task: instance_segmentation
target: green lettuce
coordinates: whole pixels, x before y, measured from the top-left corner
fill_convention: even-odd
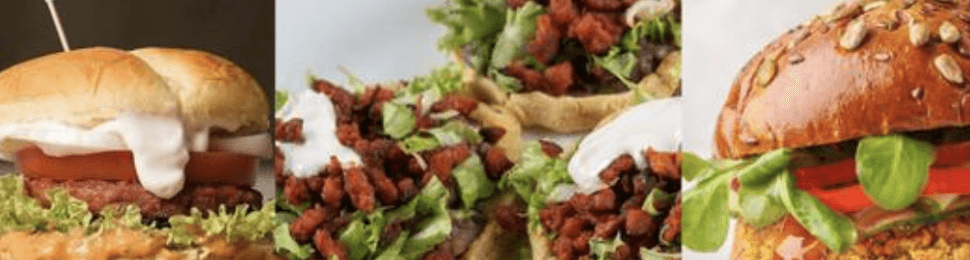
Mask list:
[[[530,228],[539,229],[538,213],[546,204],[550,196],[560,185],[571,184],[572,180],[567,170],[567,162],[562,159],[549,157],[542,152],[541,145],[537,142],[530,142],[524,147],[519,164],[515,165],[499,182],[499,188],[504,189],[511,189],[527,201],[528,206],[527,213]]]
[[[189,215],[180,215],[169,218],[170,229],[168,229],[168,242],[178,245],[187,246],[196,243],[200,238],[193,236],[195,230],[199,228],[208,236],[222,235],[229,240],[238,239],[246,239],[253,241],[265,238],[280,224],[276,220],[274,203],[268,203],[258,211],[248,212],[248,205],[237,206],[233,212],[227,212],[226,206],[222,206],[216,211],[210,211],[207,217],[202,217],[202,212],[194,208]]]
[[[289,224],[283,223],[275,228],[273,232],[274,246],[275,251],[291,259],[308,259],[314,251],[312,246],[310,244],[304,245],[300,245],[291,235],[289,229]]]
[[[0,233],[12,231],[43,231],[54,230],[65,232],[75,228],[88,228],[93,215],[87,209],[86,203],[70,196],[62,189],[54,189],[48,192],[47,196],[51,204],[50,208],[45,208],[33,198],[27,195],[24,187],[23,178],[15,174],[8,174],[0,177]]]
[[[433,178],[422,190],[419,194],[406,204],[393,210],[383,209],[378,209],[369,214],[357,213],[351,222],[339,233],[338,238],[347,247],[350,259],[357,260],[377,256],[381,258],[408,259],[416,259],[433,249],[437,245],[445,241],[451,232],[451,214],[449,213],[447,200],[450,196],[448,190],[437,178]],[[409,220],[417,218],[421,220],[398,237],[392,246],[381,251],[379,247],[381,236],[386,225],[393,222]]]
[[[536,21],[540,15],[545,13],[544,7],[532,1],[528,1],[522,6],[514,10],[509,10],[506,14],[506,19],[501,33],[499,34],[493,49],[490,65],[491,68],[504,68],[514,59],[522,56],[525,52],[524,46],[533,38],[536,28]]]
[[[288,99],[288,95],[285,91],[276,90],[275,92],[275,96],[274,111],[278,111],[281,109]]]
[[[490,197],[496,190],[495,184],[491,182],[485,174],[484,167],[481,160],[477,155],[473,155],[464,162],[456,166],[452,174],[458,185],[463,203],[465,209],[471,209],[478,200]]]
[[[591,254],[595,256],[597,260],[610,260],[615,249],[624,244],[618,233],[617,237],[611,240],[606,240],[601,238],[595,237],[589,240],[589,249]]]
[[[382,108],[382,120],[385,133],[395,139],[400,139],[410,134],[415,127],[416,123],[415,124],[416,119],[412,110],[404,105],[398,104],[391,102],[386,102]]]

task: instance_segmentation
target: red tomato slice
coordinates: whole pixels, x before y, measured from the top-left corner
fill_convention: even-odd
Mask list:
[[[90,179],[136,181],[137,177],[134,167],[132,153],[125,151],[96,153],[96,154],[54,157],[46,155],[38,147],[31,147],[17,151],[17,164],[24,176],[35,178],[46,178],[58,180],[67,180]],[[255,181],[255,174],[257,170],[257,158],[247,155],[215,151],[217,152],[190,152],[190,159],[185,169],[186,183],[227,184],[245,186],[252,186]]]
[[[836,163],[796,169],[794,173],[797,188],[807,191],[833,210],[845,213],[858,211],[874,205],[873,201],[865,194],[861,186],[857,182],[854,159],[847,159]],[[935,160],[929,172],[929,179],[923,191],[922,195],[945,194],[970,194],[970,169],[953,167],[963,165],[970,161],[970,142],[938,145]],[[830,187],[844,185],[837,188]]]

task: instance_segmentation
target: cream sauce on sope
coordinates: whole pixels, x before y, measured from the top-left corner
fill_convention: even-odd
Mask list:
[[[638,168],[644,169],[648,166],[642,152],[651,147],[659,151],[679,151],[681,140],[682,102],[680,98],[670,98],[647,102],[630,108],[608,123],[598,128],[585,137],[581,142],[576,152],[571,158],[568,165],[568,171],[581,193],[590,194],[608,186],[599,179],[600,173],[608,167],[615,159],[627,154],[632,156]]]
[[[336,135],[336,117],[334,107],[328,96],[308,90],[292,97],[276,115],[284,121],[296,118],[303,119],[303,135],[306,141],[301,144],[276,142],[284,156],[287,174],[291,174],[299,178],[305,178],[315,176],[330,163],[330,159],[333,155],[343,165],[361,164],[361,158],[355,151],[342,145]]]

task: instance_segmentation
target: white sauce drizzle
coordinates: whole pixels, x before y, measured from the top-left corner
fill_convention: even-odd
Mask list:
[[[209,126],[187,134],[182,122],[174,115],[150,115],[127,112],[122,112],[115,119],[107,121],[89,129],[51,121],[41,121],[28,123],[0,125],[0,160],[14,161],[18,150],[32,146],[38,146],[47,156],[59,157],[75,155],[85,155],[113,151],[131,151],[138,180],[146,190],[162,198],[172,198],[182,189],[185,180],[184,169],[189,159],[188,151],[203,152],[209,150],[227,151],[267,158],[271,158],[272,150],[269,133],[239,137],[219,138],[209,138]]]
[[[342,145],[336,135],[336,117],[333,104],[326,95],[308,90],[292,97],[277,114],[277,117],[285,121],[295,118],[303,119],[303,135],[306,141],[301,144],[276,142],[284,156],[287,174],[292,174],[299,178],[305,178],[315,176],[329,164],[331,156],[335,156],[343,166],[361,164],[361,158],[355,151]]]
[[[582,140],[576,152],[569,161],[568,170],[572,178],[582,193],[591,194],[603,188],[607,185],[600,180],[599,174],[617,158],[623,155],[628,154],[632,156],[638,168],[644,169],[648,166],[642,152],[650,147],[659,151],[678,151],[681,143],[682,102],[680,98],[670,98],[647,102],[631,108],[623,113],[607,124],[593,131]]]

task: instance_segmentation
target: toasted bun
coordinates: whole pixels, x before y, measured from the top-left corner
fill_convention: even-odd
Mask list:
[[[970,124],[970,97],[966,72],[970,72],[970,27],[967,1],[918,1],[868,1],[842,4],[829,14],[820,16],[786,33],[766,46],[746,64],[733,84],[717,123],[715,137],[717,157],[738,158],[783,147],[796,148],[834,143],[866,136]],[[852,26],[855,20],[863,22],[861,27]]]
[[[895,259],[899,260],[916,259],[970,259],[970,240],[966,235],[970,230],[970,220],[966,217],[955,217],[927,226],[917,228],[913,231],[903,232],[885,231],[855,244],[845,252],[838,254],[831,251],[820,241],[813,237],[791,216],[787,215],[780,221],[770,226],[758,229],[739,221],[734,244],[732,250],[731,259],[759,260],[788,260],[782,254],[790,256],[803,256],[803,260],[830,259]]]
[[[213,125],[230,132],[249,133],[264,131],[269,127],[268,115],[269,105],[261,87],[255,79],[243,69],[232,62],[223,58],[203,51],[165,48],[143,48],[130,52],[151,66],[160,75],[178,97],[181,104],[182,118],[187,126],[191,128],[199,128]]]
[[[247,134],[266,130],[269,126],[268,115],[269,105],[261,88],[253,77],[230,61],[202,51],[158,48],[148,48],[127,52],[110,48],[96,47],[46,55],[14,66],[0,73],[0,124],[45,121],[63,122],[84,127],[92,127],[114,118],[122,111],[157,114],[178,112],[188,129],[193,130],[213,126],[230,132]]]
[[[146,64],[136,57],[123,51],[107,48],[90,48],[47,55],[14,66],[0,73],[0,124],[16,123],[48,120],[68,123],[85,127],[91,127],[114,118],[120,111],[129,111],[151,113],[164,113],[178,108],[178,100],[161,78]]]

